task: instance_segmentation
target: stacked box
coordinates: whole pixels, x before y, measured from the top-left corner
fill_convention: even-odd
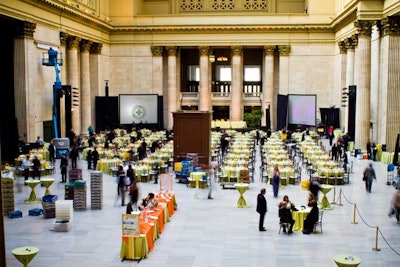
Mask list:
[[[81,180],[77,180],[73,183],[75,184],[74,193],[73,206],[74,210],[85,210],[87,209],[86,202],[86,181]]]
[[[14,179],[10,177],[10,178],[3,177],[1,178],[2,186],[2,195],[3,215],[5,215],[5,216],[9,215],[9,211],[14,211],[15,207],[14,202]]]
[[[75,185],[74,183],[70,183],[65,185],[65,200],[73,200],[74,198],[74,189]]]
[[[12,219],[16,218],[20,218],[23,217],[22,212],[19,210],[15,210],[17,211],[9,211],[8,213],[8,217]]]
[[[38,216],[43,214],[43,209],[38,208],[34,208],[34,209],[29,210],[29,216]]]
[[[82,180],[82,169],[70,169],[69,172],[69,181],[70,183],[74,183],[77,180]]]
[[[56,204],[56,220],[53,224],[53,230],[59,232],[65,232],[70,230],[71,225],[73,217],[73,201],[71,200],[57,200],[55,204]]]
[[[57,195],[48,195],[42,197],[43,216],[43,218],[47,219],[56,217],[56,213],[55,202],[56,202],[58,198]]]
[[[91,173],[91,182],[90,186],[91,192],[91,209],[102,209],[102,192],[103,184],[102,186],[103,177],[103,173],[100,171],[94,171],[92,172]]]

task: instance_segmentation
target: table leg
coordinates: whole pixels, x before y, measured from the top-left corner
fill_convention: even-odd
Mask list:
[[[237,203],[237,207],[240,208],[248,207],[247,202],[246,203],[244,196],[243,198],[243,193],[240,193],[239,199],[238,199]]]
[[[323,197],[321,201],[320,208],[323,209],[328,210],[333,209],[330,204],[326,196],[326,194],[323,194]]]

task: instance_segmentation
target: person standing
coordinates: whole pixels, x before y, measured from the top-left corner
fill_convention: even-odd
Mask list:
[[[328,138],[329,138],[329,142],[330,146],[332,146],[334,137],[334,129],[333,125],[330,125],[327,130]]]
[[[257,197],[257,204],[256,211],[260,214],[259,221],[259,231],[266,231],[266,229],[264,226],[264,221],[265,215],[267,211],[267,202],[265,197],[266,191],[265,187],[260,190],[260,192]]]
[[[130,182],[132,185],[135,181],[135,173],[133,169],[131,164],[129,164],[128,167],[126,174],[128,178],[129,176]]]
[[[51,140],[49,145],[48,147],[49,155],[49,159],[51,163],[54,163],[55,159],[55,147],[52,140]]]
[[[118,168],[117,175],[117,189],[118,195],[121,195],[121,206],[125,206],[125,185],[124,180],[126,176],[125,172],[122,165],[121,164]]]
[[[130,200],[132,207],[133,210],[138,210],[138,206],[137,203],[139,194],[139,190],[136,181],[134,181],[130,186],[129,190],[130,192],[129,194],[131,199]]]
[[[92,150],[90,149],[88,149],[86,157],[88,166],[88,170],[89,170],[91,169],[93,157],[92,156]]]
[[[395,214],[397,222],[398,223],[400,223],[400,186],[398,186],[397,189],[394,194],[391,202],[391,206],[390,211],[388,215],[389,215],[389,217]]]
[[[38,177],[40,181],[41,172],[40,174],[40,171],[41,165],[40,161],[36,155],[32,161],[33,165],[33,167],[32,178],[35,179],[35,177]]]
[[[43,148],[44,144],[44,143],[43,139],[39,136],[37,136],[37,138],[36,143],[39,148]]]
[[[22,164],[24,170],[23,171],[25,181],[29,179],[29,174],[30,166],[32,165],[29,160],[29,154],[27,154]]]
[[[375,178],[376,180],[376,176],[375,171],[372,165],[372,163],[369,163],[369,166],[366,168],[365,169],[363,175],[363,180],[365,181],[366,191],[370,193],[371,193],[372,183]]]
[[[99,154],[96,148],[96,146],[92,152],[93,168],[95,170],[96,170],[98,159],[99,161]]]
[[[273,172],[272,180],[273,192],[275,198],[279,197],[278,196],[278,193],[280,180],[279,169],[278,164],[275,164]]]
[[[60,163],[61,175],[61,179],[62,179],[61,183],[66,183],[67,171],[68,164],[68,160],[66,156],[64,155],[62,155]]]
[[[70,157],[71,161],[71,167],[73,168],[77,168],[77,160],[79,157],[79,151],[77,146],[73,146],[73,148],[71,149],[69,157]]]

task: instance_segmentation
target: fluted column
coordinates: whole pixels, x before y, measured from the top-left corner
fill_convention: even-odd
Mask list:
[[[78,88],[77,92],[79,92],[79,80],[78,57],[78,53],[79,45],[81,38],[73,36],[68,37],[68,57],[69,61],[68,82],[72,88]],[[81,133],[80,110],[80,93],[78,93],[78,102],[74,102],[74,96],[71,96],[72,100],[72,127],[75,133]]]
[[[340,89],[343,93],[343,88],[346,88],[346,76],[347,56],[347,51],[346,46],[344,41],[340,41],[338,44],[340,52],[339,57],[340,55]],[[346,103],[342,103],[341,107],[342,111],[340,115],[341,126],[347,126],[344,128],[347,128],[348,118],[348,97]]]
[[[279,93],[282,94],[288,94],[289,92],[289,55],[291,51],[291,49],[290,45],[280,45],[278,46],[279,54]]]
[[[202,111],[210,111],[210,100],[211,98],[209,88],[209,76],[208,78],[209,70],[209,54],[210,50],[208,46],[199,46],[200,58],[199,60],[200,64],[200,73],[199,94],[199,110]]]
[[[232,46],[232,66],[231,64],[232,71],[231,94],[230,120],[234,121],[238,121],[243,120],[243,103],[242,99],[243,91],[243,60],[242,56],[243,52],[243,48],[240,46]]]
[[[357,86],[356,107],[355,148],[364,149],[365,151],[367,142],[370,141],[370,101],[371,57],[371,33],[372,21],[360,20],[354,23],[359,32],[358,37],[358,45],[355,51],[355,83]]]
[[[169,129],[173,129],[173,112],[177,111],[178,102],[177,79],[176,80],[177,74],[177,69],[176,71],[177,63],[177,57],[176,59],[177,47],[175,46],[170,46],[166,47],[168,55],[168,109],[167,124]]]
[[[81,50],[80,56],[81,62],[80,60],[81,66],[81,124],[81,133],[86,134],[88,133],[87,128],[92,125],[91,121],[91,117],[92,103],[91,98],[90,75],[89,53],[92,42],[87,40],[82,40],[80,44]]]
[[[33,34],[36,28],[36,24],[24,21],[21,21],[16,30],[16,37],[14,40],[14,73],[18,75],[14,75],[14,86],[15,116],[17,120],[18,132],[18,136],[23,140],[27,142],[34,142],[37,135],[41,135],[41,129],[37,129],[35,128],[37,121],[37,110],[39,110],[37,105],[43,105],[43,99],[38,97],[35,94],[35,88],[30,87],[28,68],[26,66],[33,64],[33,57],[31,60],[30,55],[34,55],[35,47],[33,38]],[[49,105],[48,110],[48,114],[51,114],[51,108]],[[49,80],[49,88],[52,88],[52,84]],[[34,102],[40,99],[40,102],[36,103]]]
[[[65,101],[65,97],[64,97],[60,99],[60,108],[59,112],[60,116],[60,123],[59,136],[61,137],[65,137],[67,132],[66,127],[66,122]],[[60,43],[59,52],[62,53],[63,57],[63,66],[68,66],[67,58],[65,57],[66,53],[66,49],[67,41],[69,35],[68,34],[64,32],[60,32],[59,35]],[[61,80],[63,84],[67,84],[66,82],[67,80],[66,71],[61,70],[60,77]]]
[[[265,110],[269,107],[270,115],[270,119],[271,129],[275,129],[275,118],[276,114],[274,100],[275,102],[274,91],[274,53],[276,46],[264,46],[264,69],[263,86],[262,93],[263,91],[262,107],[263,115],[262,122],[262,126],[266,126],[266,117]]]
[[[103,47],[102,43],[93,42],[90,48],[90,53],[89,57],[90,63],[90,83],[91,115],[91,124],[96,130],[96,124],[95,126],[96,119],[95,100],[96,96],[100,96],[104,91],[102,75],[102,71],[101,56],[102,47]]]
[[[386,114],[386,119],[383,118],[387,125],[381,125],[386,129],[385,134],[385,141],[388,151],[394,151],[397,134],[400,132],[400,16],[395,16],[393,17],[388,17],[382,20],[382,40],[381,47],[383,62],[380,73],[382,87],[380,89],[384,95],[380,100],[382,102],[383,108],[382,112]]]
[[[353,36],[349,38],[347,38],[344,42],[345,48],[347,52],[346,65],[346,86],[344,87],[347,87],[351,85],[355,85],[354,82],[354,73],[355,47],[357,44],[358,38],[357,36]]]
[[[154,93],[158,94],[159,95],[163,95],[163,78],[162,80],[163,74],[163,47],[161,46],[151,46],[153,66],[152,68],[153,72],[152,79],[152,86]]]

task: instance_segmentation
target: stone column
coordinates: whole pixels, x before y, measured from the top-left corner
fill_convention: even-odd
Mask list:
[[[39,109],[37,105],[47,105],[41,101],[44,98],[42,98],[35,94],[35,88],[31,88],[31,83],[29,80],[29,75],[27,67],[25,66],[33,64],[34,59],[29,57],[30,55],[34,55],[34,49],[33,34],[36,28],[36,24],[24,21],[21,21],[16,30],[16,37],[14,40],[14,74],[14,87],[15,115],[17,120],[18,134],[21,140],[28,142],[34,142],[41,131],[42,127],[36,130],[37,112]],[[48,87],[52,89],[52,82],[48,81]],[[48,114],[51,114],[51,107],[48,107]],[[38,99],[40,102],[36,103],[34,102]]]
[[[235,121],[239,121],[243,120],[244,115],[243,114],[243,100],[242,102],[243,94],[243,57],[242,59],[243,50],[242,46],[232,46],[232,62],[231,66],[232,70],[231,93],[230,119],[230,120]]]
[[[387,151],[394,151],[397,134],[400,132],[400,16],[394,16],[392,17],[388,17],[382,20],[382,38],[381,47],[382,65],[380,70],[381,86],[380,90],[384,96],[379,99],[382,105],[381,113],[386,114],[386,118],[380,114],[378,114],[379,118],[384,121],[382,127],[386,129],[384,137],[382,135],[387,146]]]
[[[92,43],[90,50],[90,83],[91,91],[90,89],[91,94],[90,99],[91,97],[91,124],[95,130],[97,125],[95,125],[96,119],[96,115],[95,102],[96,96],[102,95],[103,89],[103,80],[101,79],[103,71],[102,68],[101,53],[103,45],[100,43]]]
[[[358,29],[358,45],[355,52],[355,84],[357,85],[356,108],[355,148],[365,150],[367,142],[370,141],[370,102],[371,58],[371,28],[373,24],[372,21],[360,20],[354,23],[356,28]]]
[[[208,46],[199,46],[200,58],[199,60],[200,64],[200,73],[199,94],[199,111],[209,111],[210,109],[210,102],[211,97],[209,89],[209,76],[208,78],[209,70],[209,54],[210,50]]]
[[[61,137],[65,137],[66,135],[66,126],[65,121],[66,123],[65,104],[65,97],[64,97],[60,99],[60,111],[59,109],[60,117],[60,123],[59,136]],[[69,65],[68,64],[66,57],[65,59],[67,40],[69,35],[68,34],[64,32],[60,32],[59,36],[60,38],[60,43],[59,52],[62,53],[63,57],[63,66]],[[67,79],[66,72],[62,70],[60,74],[60,78],[64,86],[66,83]],[[60,69],[62,68],[61,66]]]
[[[346,85],[347,89],[349,85],[355,85],[354,82],[354,63],[355,51],[355,47],[357,44],[358,38],[356,35],[344,40],[344,42],[345,48],[347,52],[346,65]]]
[[[279,93],[281,94],[285,94],[285,95],[289,93],[289,55],[291,51],[291,49],[290,45],[280,45],[278,46],[279,54]]]
[[[153,46],[151,47],[152,55],[152,61],[153,65],[152,70],[153,70],[152,81],[152,87],[155,93],[156,93],[161,96],[163,95],[163,47],[161,46]]]
[[[71,102],[72,100],[72,127],[75,133],[78,134],[81,132],[80,111],[80,107],[79,78],[78,57],[78,53],[79,45],[81,38],[73,36],[69,36],[67,44],[68,46],[69,72],[68,70],[68,84],[71,85],[72,91]],[[74,91],[78,93],[77,96],[74,96]],[[74,90],[75,87],[78,90]]]
[[[340,52],[339,56],[340,58],[340,74],[339,72],[340,78],[339,76],[340,82],[340,89],[343,94],[343,88],[346,88],[346,76],[347,56],[347,51],[346,46],[344,41],[340,41],[338,44]],[[345,95],[346,97],[347,102],[341,102],[341,110],[341,114],[340,119],[342,128],[345,128],[345,132],[347,131],[346,128],[347,128],[348,120],[348,95]],[[341,98],[341,101],[344,99],[345,98]],[[348,92],[348,90],[345,91]]]
[[[172,130],[173,126],[173,112],[177,111],[178,101],[177,78],[177,57],[176,55],[177,51],[177,47],[175,46],[168,46],[166,48],[168,55],[168,86],[167,84],[168,90],[168,101],[167,128]]]
[[[89,54],[90,48],[93,42],[86,40],[82,40],[80,43],[81,52],[80,57],[81,69],[80,67],[81,73],[81,114],[81,134],[88,134],[87,128],[92,125],[91,118],[92,104],[91,97],[90,74]]]
[[[262,95],[263,95],[262,104],[263,117],[261,126],[266,126],[266,117],[265,110],[269,107],[270,113],[271,129],[275,129],[276,125],[275,124],[275,117],[276,115],[274,102],[275,98],[274,89],[274,53],[276,46],[268,46],[264,46],[264,69]]]

